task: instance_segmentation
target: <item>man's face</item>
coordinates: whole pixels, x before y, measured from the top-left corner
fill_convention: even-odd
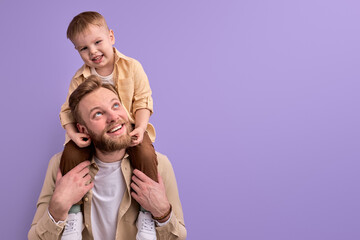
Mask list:
[[[111,91],[105,88],[100,88],[85,96],[79,103],[78,109],[81,117],[84,122],[84,125],[79,124],[80,129],[89,135],[94,144],[97,149],[103,152],[110,152],[123,149],[129,146],[131,142],[131,138],[129,134],[132,131],[131,126],[128,120],[127,112],[121,104],[117,95]]]

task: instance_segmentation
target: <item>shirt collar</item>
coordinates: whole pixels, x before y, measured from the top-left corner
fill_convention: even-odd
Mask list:
[[[91,160],[91,164],[95,164],[96,166],[95,155],[93,155]],[[120,160],[124,160],[129,158],[129,156],[127,152],[125,152],[125,154],[123,158]]]

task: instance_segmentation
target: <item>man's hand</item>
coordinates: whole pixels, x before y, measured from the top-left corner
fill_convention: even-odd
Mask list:
[[[135,128],[132,132],[131,131],[129,135],[130,135],[132,140],[130,146],[135,146],[141,143],[143,140],[145,129],[138,127],[139,128]]]
[[[49,211],[55,221],[66,220],[68,213],[69,209],[83,197],[94,185],[94,183],[89,181],[91,181],[91,176],[87,173],[89,173],[88,167],[90,164],[89,160],[81,163],[74,168],[62,177],[60,169],[58,171],[55,185],[55,189],[49,204]]]
[[[159,217],[164,216],[168,212],[170,208],[170,204],[167,198],[163,181],[159,173],[158,176],[159,183],[154,181],[136,168],[133,172],[131,187],[134,191],[131,194],[134,199],[144,208],[148,211],[155,217]]]

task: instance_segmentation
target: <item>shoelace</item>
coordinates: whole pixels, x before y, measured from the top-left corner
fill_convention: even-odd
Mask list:
[[[65,227],[64,234],[74,231],[75,231],[76,221],[77,220],[71,219],[73,220],[68,220],[65,225]]]
[[[142,219],[141,230],[149,231],[153,231],[154,227],[154,221],[151,219]]]

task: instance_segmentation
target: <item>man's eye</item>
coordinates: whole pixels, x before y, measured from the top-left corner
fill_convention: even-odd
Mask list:
[[[119,108],[120,106],[120,104],[119,103],[115,103],[114,106],[114,108]]]
[[[102,113],[100,112],[96,112],[94,115],[94,117],[98,117],[102,115]]]

